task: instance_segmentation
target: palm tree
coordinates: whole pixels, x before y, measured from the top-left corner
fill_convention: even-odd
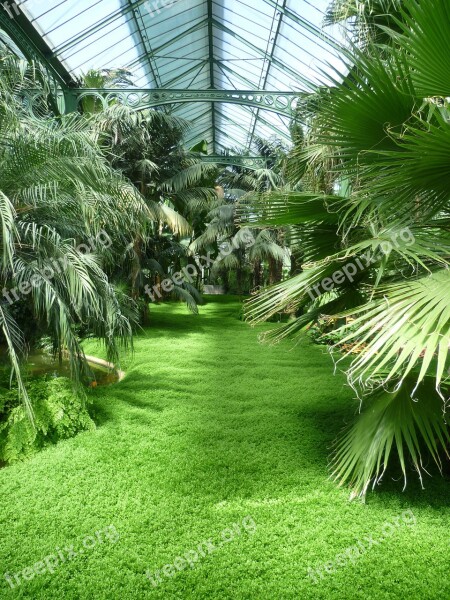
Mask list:
[[[190,235],[199,215],[216,197],[213,187],[216,171],[215,166],[203,163],[197,153],[192,153],[183,147],[183,138],[188,126],[187,122],[160,111],[151,110],[138,112],[116,103],[96,116],[96,126],[101,144],[113,167],[119,170],[132,181],[150,207],[157,206],[167,224],[148,221],[146,230],[135,238],[121,269],[122,276],[128,279],[132,297],[136,299],[143,298],[144,290],[149,281],[152,285],[180,270],[189,242],[183,243],[183,239]],[[189,281],[174,286],[172,294],[186,301],[189,308],[195,312],[200,297]],[[172,247],[171,262],[157,258],[163,256],[168,257],[167,248]],[[147,313],[147,298],[143,305],[143,319]]]
[[[7,346],[12,369],[18,383],[21,396],[31,417],[32,410],[21,374],[21,364],[34,340],[35,330],[51,338],[54,354],[68,353],[73,379],[78,382],[83,374],[89,371],[80,342],[78,331],[104,340],[109,360],[118,360],[120,344],[127,346],[131,343],[133,323],[136,319],[136,310],[130,298],[114,288],[105,273],[105,268],[122,255],[133,236],[143,229],[143,222],[162,219],[163,213],[158,207],[147,204],[134,187],[118,172],[113,170],[101,154],[90,120],[77,115],[55,118],[49,113],[42,119],[30,118],[20,98],[21,89],[39,86],[39,79],[34,76],[40,68],[3,53],[0,58],[0,148],[2,171],[0,194],[0,235],[2,251],[0,261],[2,299],[0,305],[1,343]]]
[[[283,264],[289,257],[286,242],[286,231],[281,228],[272,228],[256,229],[252,232],[253,242],[249,248],[247,237],[240,232],[238,220],[246,213],[252,213],[253,197],[259,198],[263,193],[281,188],[286,184],[284,176],[288,148],[277,138],[266,140],[257,136],[252,143],[257,154],[266,158],[267,164],[265,168],[253,170],[238,166],[229,167],[220,173],[217,181],[220,192],[218,199],[206,217],[208,226],[196,239],[190,247],[195,252],[208,248],[217,255],[222,244],[227,244],[234,250],[214,264],[211,277],[220,277],[225,284],[225,288],[229,290],[229,279],[231,275],[236,275],[236,290],[240,294],[251,289],[256,290],[266,283],[275,283],[282,279]],[[247,152],[237,149],[231,149],[232,154],[245,156]]]
[[[344,25],[344,30],[349,36],[351,41],[357,43],[368,51],[376,45],[378,53],[382,46],[391,44],[393,40],[392,33],[401,33],[401,27],[398,23],[403,21],[408,9],[409,2],[404,0],[333,0],[326,12],[324,22],[325,26],[340,24]]]
[[[218,180],[218,184],[226,190],[229,196],[233,194],[232,190],[238,190],[248,192],[257,192],[261,193],[281,188],[286,184],[285,173],[288,148],[282,141],[276,138],[266,139],[256,136],[253,141],[253,146],[255,154],[266,159],[266,167],[255,170],[251,170],[247,168],[238,166],[231,166],[220,173]],[[245,157],[248,153],[244,150],[237,148],[233,148],[229,150],[232,155]]]
[[[294,224],[304,251],[303,273],[262,293],[248,305],[248,317],[257,322],[292,304],[304,312],[296,320],[271,333],[274,339],[298,333],[325,314],[348,321],[337,332],[341,344],[352,344],[351,365],[347,370],[348,380],[361,399],[365,411],[337,443],[332,472],[339,482],[351,484],[353,496],[364,496],[370,485],[380,482],[395,447],[406,480],[408,458],[421,475],[424,447],[440,468],[450,437],[444,416],[448,393],[450,326],[449,292],[450,216],[448,155],[450,147],[448,98],[450,94],[448,71],[448,6],[446,0],[409,2],[407,11],[398,3],[357,3],[366,6],[396,4],[395,27],[391,32],[383,25],[383,35],[390,34],[390,44],[384,44],[381,52],[374,47],[353,48],[353,58],[346,57],[348,70],[329,87],[317,90],[309,118],[308,143],[297,151],[300,172],[316,161],[326,172],[331,164],[333,187],[326,195],[313,188],[302,193],[267,196],[257,208],[252,221],[276,225]]]
[[[91,69],[82,75],[82,82],[84,87],[93,89],[131,87],[133,86],[132,73],[123,67],[118,69],[106,69],[100,70]],[[91,96],[85,96],[81,102],[81,107],[84,113],[91,114],[96,114],[100,113],[104,110],[103,103],[99,97]],[[115,104],[115,100],[111,100],[109,104]]]
[[[259,288],[266,283],[274,283],[281,280],[283,264],[289,257],[284,230],[280,228],[269,227],[248,229],[240,227],[239,223],[245,211],[251,210],[251,202],[240,199],[241,205],[237,202],[237,197],[224,194],[223,198],[219,197],[214,206],[206,216],[207,225],[203,233],[192,242],[190,248],[193,254],[197,254],[202,250],[210,251],[212,255],[218,258],[207,275],[214,279],[220,278],[224,284],[226,291],[230,291],[230,276],[236,276],[236,292],[240,295]],[[233,194],[240,193],[234,189]]]

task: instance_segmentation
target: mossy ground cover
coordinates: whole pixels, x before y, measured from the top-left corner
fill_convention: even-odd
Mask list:
[[[181,304],[152,306],[152,325],[136,339],[134,356],[123,363],[128,376],[119,384],[92,390],[98,428],[57,444],[25,462],[0,469],[0,598],[92,600],[173,599],[261,600],[270,599],[438,599],[450,597],[448,479],[426,478],[423,492],[413,472],[405,493],[400,482],[388,478],[365,503],[348,501],[348,492],[331,483],[327,466],[332,441],[358,407],[342,375],[332,376],[332,365],[323,348],[304,340],[294,348],[287,344],[269,348],[257,342],[258,331],[238,319],[240,307],[236,299],[216,298],[202,308],[200,316],[189,315]],[[89,354],[102,353],[93,343],[87,347]],[[9,572],[14,588],[3,577]]]

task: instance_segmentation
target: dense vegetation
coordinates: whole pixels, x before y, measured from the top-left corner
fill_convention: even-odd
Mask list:
[[[288,342],[276,347],[258,344],[256,336],[274,325],[258,325],[256,331],[237,318],[242,306],[238,298],[209,298],[199,315],[186,314],[185,306],[169,302],[153,308],[151,326],[135,338],[135,356],[123,362],[128,375],[119,385],[95,388],[92,395],[98,429],[61,442],[23,463],[0,470],[2,599],[132,600],[215,599],[339,600],[373,598],[387,600],[440,600],[449,596],[448,566],[449,484],[437,476],[429,479],[424,491],[413,477],[405,493],[399,493],[398,482],[388,479],[367,504],[347,502],[348,494],[328,480],[327,450],[346,419],[352,418],[355,406],[342,374],[335,378],[330,392],[329,358],[305,338],[292,350]],[[77,555],[49,571],[26,580],[21,571],[61,549],[65,557],[71,545]],[[112,534],[81,555],[84,539],[108,528]],[[193,567],[182,563],[174,576],[165,576],[162,569],[191,552]],[[99,355],[102,346],[89,342],[87,352]],[[192,554],[203,542],[206,556]],[[2,576],[9,573],[14,589]]]
[[[82,114],[61,116],[51,103],[40,106],[40,118],[30,117],[20,92],[27,87],[47,89],[41,68],[3,51],[0,57],[0,146],[2,173],[0,192],[0,287],[0,345],[6,348],[15,388],[0,405],[2,460],[15,460],[46,444],[91,425],[83,384],[93,378],[83,350],[92,337],[103,342],[108,360],[119,363],[121,348],[129,349],[138,327],[149,323],[149,306],[160,300],[182,300],[197,314],[204,284],[217,283],[228,292],[249,296],[243,316],[253,324],[275,319],[283,324],[264,333],[265,341],[303,337],[308,329],[315,340],[329,344],[363,410],[334,446],[331,473],[340,484],[350,485],[353,496],[364,496],[398,460],[405,480],[411,464],[421,477],[430,458],[440,467],[448,460],[449,430],[444,416],[448,395],[450,208],[447,182],[449,145],[448,10],[446,0],[378,1],[334,0],[327,13],[326,24],[344,24],[348,36],[343,68],[331,83],[301,97],[289,147],[278,140],[255,140],[255,151],[267,158],[267,167],[258,171],[206,165],[200,160],[205,147],[185,148],[183,135],[191,125],[160,111],[135,112],[113,100],[108,107],[85,99]],[[22,375],[28,352],[43,342],[53,355],[69,362],[73,388],[59,412],[68,421],[64,432],[51,417],[56,382],[42,380],[42,395]],[[129,84],[133,74],[120,70],[86,74],[85,84],[99,88]],[[331,367],[327,375],[331,394],[334,386]],[[73,400],[80,410],[67,409]],[[202,256],[212,257],[199,267]]]
[[[448,458],[449,430],[444,416],[448,394],[448,352],[450,340],[449,279],[450,210],[448,172],[449,127],[447,63],[442,54],[449,33],[448,6],[446,0],[404,3],[393,0],[363,3],[335,1],[328,15],[330,22],[351,19],[350,49],[345,59],[346,72],[336,74],[335,83],[304,96],[299,107],[299,118],[305,125],[306,134],[293,151],[289,161],[292,180],[304,183],[304,192],[278,192],[253,202],[252,221],[275,226],[293,226],[294,235],[299,239],[303,262],[301,273],[258,295],[248,306],[247,315],[255,323],[286,309],[295,310],[298,316],[268,336],[276,340],[301,333],[307,325],[322,326],[324,333],[330,338],[329,323],[339,352],[344,347],[353,360],[346,369],[348,381],[360,397],[363,411],[353,427],[338,441],[333,461],[333,474],[340,483],[351,483],[354,495],[365,495],[369,485],[379,483],[395,449],[405,476],[411,461],[420,477],[429,456],[440,466]]]

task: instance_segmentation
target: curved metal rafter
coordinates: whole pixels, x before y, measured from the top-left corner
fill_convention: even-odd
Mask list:
[[[257,170],[267,168],[267,159],[261,156],[240,156],[218,155],[212,154],[210,155],[206,155],[201,157],[202,162],[212,164],[222,165],[243,167],[250,170]]]
[[[105,107],[114,99],[138,110],[161,107],[164,111],[188,118],[194,114],[192,134],[187,134],[186,143],[189,148],[206,139],[213,154],[233,147],[248,152],[255,137],[277,137],[290,141],[289,121],[295,116],[297,97],[319,85],[342,45],[322,29],[325,0],[315,3],[308,0],[256,0],[241,2],[233,0],[101,0],[60,0],[54,3],[14,0],[0,4],[0,25],[29,57],[38,57],[54,82],[46,99],[61,112],[77,111],[83,94],[95,95]],[[133,89],[78,89],[80,78],[90,68],[113,71],[122,66],[134,74]],[[32,93],[25,99],[33,112]],[[204,103],[208,111],[199,108],[198,103]]]
[[[76,88],[69,91],[78,105],[84,97],[93,97],[101,101],[105,107],[112,101],[118,101],[135,110],[142,110],[161,106],[195,102],[220,103],[228,103],[254,107],[259,109],[271,111],[290,118],[294,118],[299,93],[258,90],[243,91],[233,90],[229,91],[221,90],[185,90],[125,88],[98,89],[90,88]],[[31,90],[29,95],[36,98],[37,92]]]

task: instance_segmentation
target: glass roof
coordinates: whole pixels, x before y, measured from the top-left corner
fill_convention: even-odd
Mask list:
[[[308,89],[310,82],[321,83],[331,66],[339,64],[337,45],[330,32],[322,29],[323,14],[330,0],[168,0],[16,0],[18,4],[68,71],[76,78],[90,69],[127,68],[133,72],[135,86],[143,88],[299,91]],[[193,123],[187,144],[193,145],[204,139],[208,140],[210,152],[217,153],[229,148],[250,149],[255,136],[267,138],[275,135],[289,141],[289,118],[263,109],[225,103],[193,102],[174,105],[164,109]]]

